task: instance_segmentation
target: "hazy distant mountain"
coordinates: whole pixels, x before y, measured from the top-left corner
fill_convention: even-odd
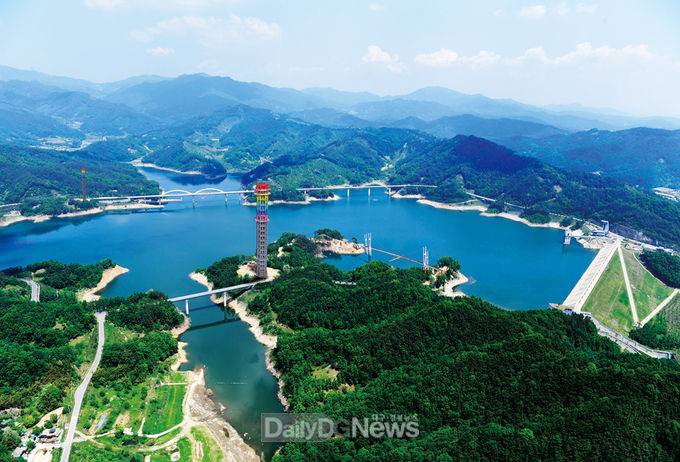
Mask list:
[[[328,127],[341,128],[360,128],[380,126],[379,123],[368,121],[339,110],[328,108],[320,108],[318,109],[312,109],[290,113],[291,116],[306,122]]]
[[[169,120],[186,120],[237,105],[244,105],[271,110],[277,112],[289,112],[321,107],[318,98],[293,89],[272,87],[257,83],[240,82],[227,77],[215,77],[202,74],[186,75],[154,83],[144,83],[123,89],[106,97],[108,101],[125,104],[144,113]]]
[[[95,83],[85,80],[67,77],[55,76],[31,70],[23,70],[0,65],[0,81],[7,81],[14,80],[36,82],[60,88],[66,90],[84,92],[93,95],[98,96],[144,82],[156,82],[164,79],[163,77],[151,75],[145,76],[137,76],[122,80],[108,83]]]
[[[404,128],[417,129],[441,138],[452,138],[458,135],[471,135],[497,141],[513,137],[522,136],[532,138],[538,138],[567,133],[566,131],[552,126],[516,119],[501,118],[497,119],[489,119],[467,114],[458,116],[447,116],[428,122],[412,117],[391,122],[390,126]]]
[[[556,166],[584,172],[595,172],[647,187],[665,186],[672,187],[680,187],[680,130],[673,131],[647,128],[636,128],[619,131],[611,131],[593,130],[555,136],[539,139],[532,139],[521,137],[506,140],[502,143],[521,154],[538,158]]]
[[[83,134],[76,130],[67,126],[51,117],[39,114],[4,103],[0,101],[0,144],[11,144],[23,146],[37,146],[45,143],[48,138],[63,138],[65,144],[71,147],[77,147],[84,138]]]
[[[0,102],[38,114],[51,117],[60,122],[82,133],[102,135],[119,135],[131,133],[142,133],[158,125],[155,120],[124,105],[108,102],[81,92],[65,91],[60,88],[44,85],[36,82],[10,81],[0,83]]]
[[[344,108],[348,108],[356,104],[381,100],[380,96],[367,92],[352,92],[336,90],[331,88],[324,88],[314,87],[312,88],[303,89],[302,92],[313,96],[319,99],[319,101],[329,107]]]

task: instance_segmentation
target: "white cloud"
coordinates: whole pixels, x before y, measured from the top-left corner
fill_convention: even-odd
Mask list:
[[[575,7],[575,11],[578,13],[585,14],[591,14],[595,12],[597,8],[597,5],[595,4],[577,3]]]
[[[558,5],[556,9],[556,13],[561,16],[567,15],[570,11],[570,10],[569,6],[565,3],[563,2]]]
[[[385,10],[385,5],[380,3],[371,3],[368,5],[368,9],[372,11],[377,12]]]
[[[456,52],[442,47],[440,50],[430,53],[418,54],[415,58],[416,62],[423,65],[433,67],[445,67],[450,65],[457,61],[459,57]]]
[[[109,10],[126,4],[128,0],[84,0],[84,5],[88,7],[88,8],[97,9]]]
[[[499,8],[499,9],[494,10],[493,13],[494,16],[499,17],[503,15],[504,15],[504,10]]]
[[[546,15],[547,10],[544,5],[539,4],[525,7],[520,11],[520,16],[533,19],[537,19],[542,17]]]
[[[363,62],[385,64],[390,71],[396,73],[400,73],[406,68],[399,59],[398,55],[389,53],[376,45],[368,45],[366,54],[362,58]]]
[[[149,27],[132,31],[130,35],[133,39],[144,42],[148,42],[164,36],[196,36],[204,46],[215,46],[248,38],[273,39],[280,37],[281,32],[280,27],[277,23],[265,21],[259,18],[251,17],[242,17],[232,14],[227,18],[196,16],[180,16],[161,21]]]
[[[174,49],[170,48],[168,48],[157,46],[159,47],[150,48],[146,50],[146,53],[153,56],[157,56],[161,57],[168,56],[174,54]]]
[[[430,53],[419,54],[415,57],[415,61],[422,65],[432,67],[447,67],[456,64],[466,65],[472,67],[476,67],[484,65],[492,64],[500,60],[500,56],[491,51],[483,50],[472,56],[462,56],[454,51],[445,48],[441,48],[440,50]]]
[[[229,5],[237,2],[239,0],[84,0],[84,4],[89,8],[106,10],[110,10],[120,7],[142,7],[154,9],[168,10],[177,9],[192,10]]]
[[[560,65],[566,65],[589,61],[593,62],[611,59],[638,59],[647,60],[653,58],[654,56],[649,49],[648,45],[643,44],[635,45],[628,45],[620,48],[616,48],[605,45],[599,47],[595,47],[589,42],[577,44],[574,50],[553,57],[549,57],[543,47],[540,46],[528,49],[520,56],[506,59],[507,64],[521,64],[527,62],[537,62],[545,64]]]

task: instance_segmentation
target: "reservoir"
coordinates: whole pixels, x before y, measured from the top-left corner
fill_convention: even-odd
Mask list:
[[[355,190],[348,199],[342,190],[340,200],[301,205],[274,205],[270,207],[269,237],[271,242],[286,231],[308,234],[319,228],[337,228],[349,239],[355,237],[362,243],[364,233],[372,232],[373,246],[417,259],[421,258],[422,246],[428,246],[431,264],[447,254],[461,262],[462,270],[472,281],[460,289],[467,294],[481,297],[506,309],[546,308],[550,302],[562,302],[596,253],[575,243],[567,247],[562,246],[563,232],[555,229],[533,228],[507,219],[482,217],[476,212],[462,212],[437,209],[406,199],[391,199],[375,189],[369,198],[366,190]],[[107,257],[131,270],[106,288],[105,296],[125,295],[154,288],[172,296],[202,291],[203,287],[187,278],[189,273],[222,257],[237,254],[253,254],[255,246],[255,209],[241,205],[239,198],[204,197],[196,199],[195,208],[190,200],[170,204],[163,210],[103,215],[37,223],[21,223],[0,229],[0,269],[50,259],[88,264]],[[188,368],[205,365],[207,384],[225,409],[225,416],[252,446],[270,456],[273,447],[259,444],[259,417],[261,412],[279,412],[281,407],[276,398],[277,383],[265,368],[263,347],[255,341],[244,323],[205,300],[192,301],[192,327],[181,339],[187,342]],[[163,188],[195,190],[210,186],[232,191],[241,188],[238,178],[228,177],[218,183],[207,183],[202,177],[180,176],[146,169],[145,175],[159,182]],[[366,256],[346,256],[327,260],[345,270],[365,263]]]

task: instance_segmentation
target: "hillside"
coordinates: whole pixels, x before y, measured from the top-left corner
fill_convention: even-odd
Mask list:
[[[458,202],[466,199],[464,189],[481,195],[524,206],[536,212],[555,212],[592,220],[609,220],[614,230],[626,227],[641,231],[644,235],[637,238],[680,247],[680,206],[650,193],[611,179],[594,175],[570,173],[548,165],[536,159],[517,155],[508,149],[489,141],[474,137],[459,136],[434,145],[431,149],[421,151],[397,164],[391,182],[422,182],[436,184],[439,188],[425,192],[431,199],[448,202]]]
[[[270,247],[270,266],[282,269],[282,275],[257,293],[241,298],[250,313],[260,318],[267,332],[279,337],[272,356],[284,383],[283,392],[293,412],[320,413],[335,419],[384,422],[393,428],[406,421],[417,423],[417,437],[370,437],[359,434],[284,444],[274,461],[323,460],[526,460],[529,453],[536,460],[622,460],[633,454],[641,460],[674,460],[679,448],[669,429],[680,415],[679,390],[680,369],[676,363],[621,353],[614,344],[598,335],[592,323],[579,315],[569,316],[557,311],[503,311],[475,297],[451,299],[437,295],[424,285],[422,269],[398,270],[376,261],[346,273],[320,262],[309,250],[305,237],[286,234]]]
[[[581,132],[551,136],[540,139],[531,139],[526,136],[503,140],[503,144],[515,150],[520,154],[535,157],[558,167],[584,172],[596,172],[649,188],[661,186],[680,188],[680,129],[674,131],[644,128],[636,128],[627,130],[615,131],[592,130]]]
[[[4,146],[0,146],[0,203],[12,203],[26,201],[30,199],[81,196],[81,175],[82,157],[63,152]],[[91,159],[87,160],[88,191],[90,195],[133,194],[158,193],[158,184],[146,179],[134,168],[127,164]]]
[[[293,151],[289,154],[283,155],[252,170],[243,177],[243,182],[248,185],[258,181],[270,181],[276,193],[283,191],[286,198],[294,198],[293,189],[302,187],[321,186],[343,184],[356,184],[385,177],[392,169],[395,163],[417,151],[425,148],[433,140],[429,136],[413,131],[398,129],[381,128],[383,129],[343,130],[341,138],[315,150],[301,151]]]

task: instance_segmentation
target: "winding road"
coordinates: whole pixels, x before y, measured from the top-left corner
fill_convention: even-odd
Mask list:
[[[104,324],[106,316],[105,312],[95,314],[98,326],[98,343],[94,359],[83,379],[81,383],[76,389],[74,397],[74,405],[65,440],[62,444],[61,462],[68,462],[77,426],[79,415],[84,397],[86,393],[90,380],[97,369],[101,360],[105,339],[105,335]]]
[[[36,282],[31,279],[21,279],[25,282],[30,286],[31,290],[31,301],[35,302],[39,302],[40,300],[40,285]]]

